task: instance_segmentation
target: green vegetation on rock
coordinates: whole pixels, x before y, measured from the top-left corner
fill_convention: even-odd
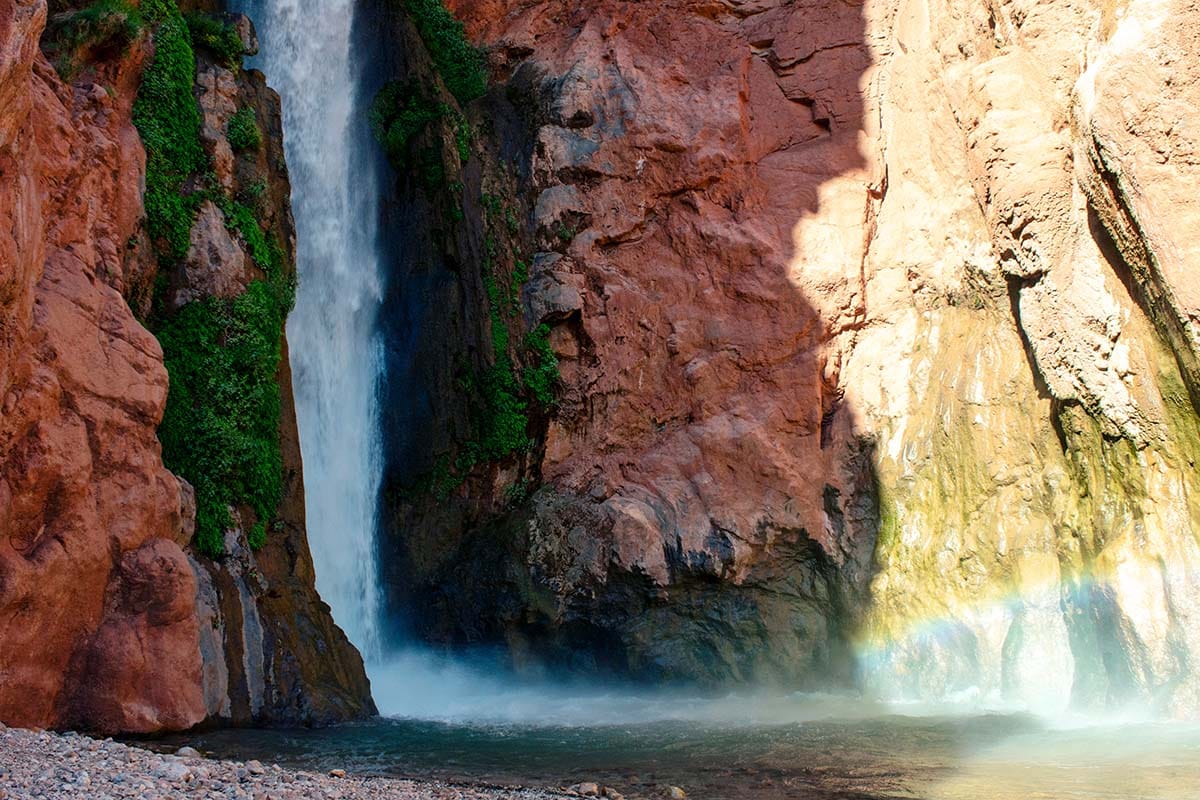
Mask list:
[[[277,379],[282,329],[294,301],[294,275],[285,268],[283,250],[274,238],[267,238],[248,207],[222,198],[220,204],[228,227],[239,234],[256,265],[266,274],[266,280],[253,281],[242,295],[231,300],[208,298],[188,304],[156,326],[170,380],[168,404],[159,433],[167,466],[193,484],[197,498],[196,543],[205,554],[218,555],[223,551],[223,532],[233,524],[228,507],[249,504],[259,521],[248,540],[253,548],[265,543],[265,522],[274,515],[282,497],[282,464],[279,439],[280,395]]]
[[[451,124],[455,148],[460,164],[464,164],[470,159],[471,128],[464,116],[449,105],[432,99],[434,91],[412,80],[387,82],[372,101],[369,117],[374,136],[383,147],[389,162],[396,171],[411,173],[430,196],[435,195],[441,189],[449,187],[456,198],[461,194],[461,184],[446,186],[446,163],[441,142],[433,141],[417,148],[414,141],[432,124],[447,121]]]
[[[249,150],[256,150],[262,145],[262,135],[257,123],[253,108],[246,107],[240,109],[231,116],[227,125],[227,139],[232,149],[236,151]]]
[[[172,261],[182,260],[187,252],[191,227],[200,198],[183,193],[184,183],[208,165],[200,140],[201,116],[193,94],[195,63],[189,32],[177,10],[172,8],[159,23],[155,36],[155,55],[145,72],[133,110],[133,120],[141,135],[147,155],[145,206],[149,231],[160,252]]]
[[[240,68],[244,47],[242,41],[234,26],[222,20],[200,12],[194,12],[187,15],[186,21],[191,34],[193,44],[197,47],[201,47],[211,52],[217,62],[231,69]]]
[[[472,133],[470,125],[466,118],[459,113],[455,112],[454,118],[455,122],[455,137],[456,145],[460,162],[464,164],[470,159]]]
[[[525,347],[532,363],[525,369],[523,376],[526,388],[538,403],[548,407],[554,404],[555,400],[553,391],[559,380],[558,360],[549,343],[550,327],[543,322],[527,334],[525,341]]]
[[[387,158],[395,169],[401,172],[411,164],[410,144],[432,122],[441,118],[445,112],[445,106],[431,100],[416,81],[389,81],[378,92],[369,111],[369,117],[374,135],[384,148]]]
[[[285,316],[275,287],[267,281],[256,281],[240,296],[229,301],[211,297],[187,304],[157,329],[171,383],[167,407],[159,433],[166,465],[194,485],[196,493],[196,544],[203,553],[216,556],[224,552],[223,533],[234,524],[228,508],[242,504],[250,505],[260,523],[274,516],[282,497],[282,467],[279,444],[280,395],[276,377],[280,356],[280,332]]]
[[[57,68],[62,75],[69,77],[76,69],[75,59],[79,51],[88,51],[93,54],[122,52],[140,37],[144,28],[144,19],[139,9],[124,0],[97,0],[86,7],[52,20],[49,26],[50,39],[58,53]]]
[[[282,497],[283,477],[279,433],[281,399],[277,381],[283,324],[294,300],[294,274],[276,237],[262,230],[252,209],[226,196],[208,177],[210,165],[200,143],[200,114],[193,92],[195,69],[193,38],[222,58],[233,58],[232,28],[207,17],[193,16],[186,23],[173,2],[147,0],[143,7],[148,19],[157,22],[154,57],[147,69],[134,108],[134,118],[147,152],[146,210],[148,227],[157,249],[161,289],[171,266],[186,256],[196,210],[205,199],[216,203],[266,279],[252,282],[243,294],[233,299],[203,298],[170,313],[160,293],[149,325],[162,345],[170,386],[165,414],[159,429],[165,465],[193,485],[196,493],[196,547],[214,557],[224,552],[224,531],[233,526],[230,507],[249,506],[257,519],[247,538],[255,549],[265,543],[268,520],[275,516]],[[230,137],[235,146],[258,146],[262,140],[251,110],[243,108],[230,123]]]
[[[460,103],[467,103],[486,93],[487,83],[484,54],[467,40],[464,26],[445,7],[442,0],[404,0],[405,6],[429,52],[432,59],[447,88]]]
[[[456,465],[461,473],[477,463],[499,460],[530,448],[533,442],[528,433],[530,421],[530,399],[543,409],[554,405],[553,391],[559,379],[558,363],[549,343],[549,326],[541,324],[527,334],[524,341],[521,376],[519,381],[511,352],[510,327],[512,316],[519,309],[510,298],[519,297],[521,285],[528,279],[528,268],[515,247],[516,266],[510,276],[510,293],[503,293],[494,270],[499,251],[498,236],[516,233],[504,224],[505,219],[515,218],[495,195],[485,195],[483,199],[488,231],[483,262],[483,281],[488,303],[493,356],[493,363],[478,376],[466,382],[466,389],[477,398],[474,438],[465,445]]]

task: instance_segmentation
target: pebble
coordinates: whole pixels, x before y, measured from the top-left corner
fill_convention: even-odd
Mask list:
[[[600,788],[598,784],[594,782],[581,782],[570,787],[571,791],[580,796],[589,797],[595,797],[600,796]]]
[[[186,781],[190,774],[188,767],[184,764],[179,762],[163,762],[156,766],[151,773],[154,777],[160,778],[172,782],[181,782]]]
[[[668,786],[668,797],[672,800],[685,800],[687,796],[686,792],[681,788],[677,786]]]
[[[194,748],[182,747],[174,755],[163,755],[109,740],[100,740],[78,734],[62,735],[0,726],[0,800],[238,800],[564,800],[569,795],[549,790],[462,786],[435,781],[418,781],[350,775],[340,768],[325,774],[284,769],[274,764],[267,767],[255,759],[242,763],[207,759],[197,764],[193,759],[204,758]],[[622,800],[621,796],[606,789],[606,798]]]

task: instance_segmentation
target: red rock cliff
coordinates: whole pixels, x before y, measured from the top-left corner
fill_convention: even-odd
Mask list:
[[[416,580],[429,596],[395,589],[427,619],[422,635],[452,641],[506,640],[513,653],[612,665],[638,674],[710,681],[865,682],[890,695],[934,697],[966,689],[1042,704],[1152,702],[1173,713],[1196,714],[1198,676],[1181,653],[1197,653],[1197,429],[1194,325],[1191,220],[1196,143],[1190,136],[1199,85],[1183,39],[1200,24],[1193,3],[836,1],[798,0],[522,2],[450,0],[473,39],[487,48],[497,91],[479,103],[528,199],[526,232],[536,248],[524,300],[527,328],[546,321],[561,368],[556,400],[533,452],[472,473],[494,499],[480,510],[478,483],[450,496],[457,517],[402,499],[395,536],[409,566],[395,586]],[[526,128],[514,136],[502,110],[511,101]]]
[[[257,555],[244,546],[244,534],[231,534],[231,555],[218,563],[198,556],[190,548],[195,510],[191,489],[164,467],[156,429],[163,416],[169,384],[161,347],[133,314],[124,296],[153,280],[140,253],[145,156],[130,114],[149,47],[143,38],[118,59],[103,61],[65,83],[38,48],[47,13],[45,0],[0,1],[0,587],[0,719],[10,724],[81,727],[118,733],[186,729],[205,720],[319,722],[356,716],[371,706],[361,662],[316,595],[304,532],[299,457],[289,391],[285,392],[284,457],[290,475],[281,532]],[[244,99],[254,100],[279,135],[277,102],[258,78],[244,76]],[[200,220],[192,240],[220,234],[233,249],[222,226],[207,232]],[[277,207],[287,217],[285,180]],[[285,361],[280,384],[290,384]]]

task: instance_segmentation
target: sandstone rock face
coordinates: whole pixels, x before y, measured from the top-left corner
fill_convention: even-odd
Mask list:
[[[237,110],[238,85],[232,71],[216,65],[208,65],[197,76],[199,91],[198,101],[201,109],[203,122],[201,138],[212,162],[215,175],[220,184],[227,190],[233,187],[234,154],[231,146],[225,135],[229,120]]]
[[[4,606],[1,706],[6,721],[36,725],[70,719],[75,708],[95,708],[99,727],[144,730],[195,725],[207,715],[198,693],[187,686],[197,681],[200,663],[194,619],[189,626],[190,576],[180,576],[182,520],[179,483],[160,463],[155,427],[164,409],[167,381],[157,341],[135,321],[121,295],[97,276],[115,258],[140,217],[141,148],[130,145],[128,114],[102,88],[64,86],[35,48],[46,6],[37,2],[14,8],[33,20],[24,30],[9,28],[6,35],[35,45],[18,49],[25,66],[11,71],[4,84],[26,98],[14,105],[26,113],[6,123],[2,196],[19,239],[14,249],[15,289],[4,297],[6,352],[3,419],[0,423],[0,604]],[[161,677],[152,709],[120,701],[149,687],[138,673],[172,649],[178,653],[175,673]],[[167,572],[183,582],[178,600],[146,589],[145,581]],[[9,37],[3,49],[12,53],[15,42]],[[138,638],[151,627],[155,635]]]
[[[286,528],[259,556],[257,585],[231,598],[218,584],[230,566],[188,557],[195,511],[194,493],[163,466],[156,430],[164,411],[169,381],[157,339],[137,322],[124,296],[142,217],[144,153],[130,118],[145,53],[140,47],[71,86],[64,83],[37,49],[47,8],[42,0],[23,0],[0,7],[0,505],[0,718],[8,724],[80,727],[114,733],[186,729],[206,720],[321,722],[360,714],[371,704],[360,662],[316,596],[303,528],[302,487],[294,421],[286,411],[282,432],[289,471]],[[197,251],[209,253],[237,248],[222,225],[201,220],[192,239]],[[257,620],[258,637],[231,638]],[[223,291],[198,280],[202,294]]]
[[[469,641],[497,630],[517,653],[586,651],[637,674],[706,681],[861,682],[886,696],[939,697],[966,691],[1038,706],[1149,704],[1174,715],[1200,714],[1197,498],[1197,245],[1193,241],[1200,67],[1190,46],[1200,19],[1194,3],[1165,0],[964,3],[956,0],[657,2],[453,2],[448,3],[489,52],[495,75],[532,95],[527,159],[531,230],[543,247],[524,299],[528,323],[550,322],[562,379],[535,470],[545,486],[501,523],[479,523],[478,570],[427,548],[411,572],[440,588],[426,636]],[[499,576],[486,600],[477,577]]]
[[[175,291],[172,302],[176,309],[192,301],[208,296],[231,298],[240,294],[252,278],[252,266],[226,226],[224,215],[211,201],[205,201],[201,206],[191,232],[190,247],[177,282],[180,288]],[[228,173],[232,178],[232,167]]]

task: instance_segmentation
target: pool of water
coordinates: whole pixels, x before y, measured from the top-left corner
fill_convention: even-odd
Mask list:
[[[586,780],[612,786],[631,798],[661,797],[667,785],[681,786],[696,800],[736,800],[926,798],[930,800],[1029,800],[1036,798],[1107,800],[1197,800],[1200,796],[1200,727],[1143,721],[1047,721],[1028,714],[986,712],[954,713],[922,708],[894,709],[834,695],[737,695],[703,699],[678,696],[582,693],[572,705],[567,696],[548,690],[533,704],[497,694],[492,714],[475,707],[476,720],[464,718],[469,709],[449,706],[445,718],[383,718],[315,731],[224,730],[161,741],[163,748],[189,743],[216,757],[263,760],[301,768],[509,785],[563,786]]]

